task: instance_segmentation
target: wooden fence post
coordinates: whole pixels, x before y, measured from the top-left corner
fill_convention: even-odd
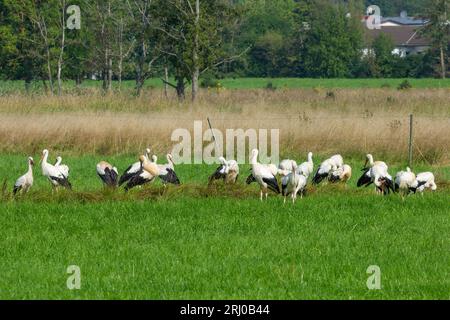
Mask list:
[[[412,168],[413,160],[413,114],[410,114],[409,119],[409,154],[408,165],[411,169]]]

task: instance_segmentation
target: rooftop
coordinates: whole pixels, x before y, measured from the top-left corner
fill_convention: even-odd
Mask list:
[[[376,29],[370,30],[365,27],[366,34],[368,37],[367,39],[369,43],[378,37],[382,33],[390,37],[393,41],[395,46],[426,46],[430,45],[430,41],[422,36],[421,36],[419,31],[423,27],[412,25],[403,25],[401,26],[385,26],[380,29]]]
[[[420,26],[425,24],[429,21],[428,20],[412,17],[405,16],[401,17],[382,17],[381,19],[381,23],[390,22],[391,22],[402,25],[409,25]]]

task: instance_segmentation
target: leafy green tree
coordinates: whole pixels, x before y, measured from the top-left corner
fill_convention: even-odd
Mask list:
[[[380,77],[393,77],[394,54],[392,53],[395,47],[392,38],[391,38],[383,33],[380,34],[373,42],[372,46],[375,59],[375,64],[376,68],[373,73],[373,76]]]
[[[267,33],[259,37],[253,47],[250,53],[251,59],[251,73],[258,76],[269,77],[274,77],[279,76],[283,63],[286,58],[284,54],[284,37],[280,33],[273,31],[268,31]]]
[[[310,29],[307,33],[304,49],[304,59],[305,71],[309,76],[318,77],[347,77],[352,75],[353,69],[359,60],[361,55],[362,42],[361,23],[355,23],[359,18],[349,12],[346,6],[332,3],[328,1],[316,1],[312,7]]]
[[[293,0],[276,0],[270,1],[250,0],[245,2],[245,13],[242,24],[240,38],[238,42],[241,47],[251,46],[248,56],[248,61],[245,72],[252,76],[285,76],[290,64],[292,60],[290,48],[297,23],[296,19],[295,10],[297,6],[297,2]]]
[[[407,11],[409,15],[419,15],[424,12],[427,5],[427,0],[366,0],[366,7],[370,5],[377,5],[380,7],[382,16],[398,16],[401,11]]]
[[[426,10],[427,14],[430,20],[429,22],[422,31],[423,34],[431,39],[433,48],[439,49],[440,69],[441,77],[445,80],[447,71],[446,66],[446,62],[448,54],[448,45],[450,41],[450,0],[430,0]]]
[[[191,92],[193,102],[196,98],[199,86],[199,77],[206,72],[216,68],[228,61],[231,61],[237,57],[226,56],[223,46],[223,40],[222,35],[225,27],[236,14],[234,6],[225,0],[210,1],[190,0],[167,0],[166,10],[162,13],[162,24],[160,28],[165,35],[167,40],[162,50],[172,64],[175,71],[175,76],[177,81],[177,85],[170,84],[175,87],[180,98],[184,98],[184,89],[185,79],[191,83],[192,88]]]

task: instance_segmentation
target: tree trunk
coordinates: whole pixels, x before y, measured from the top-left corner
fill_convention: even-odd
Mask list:
[[[118,83],[119,91],[121,90],[122,82],[123,58],[124,60],[123,49],[123,18],[120,19],[119,32],[119,52],[118,71],[118,79],[119,85]]]
[[[76,87],[79,88],[82,82],[82,76],[79,74],[77,74],[76,77]]]
[[[143,78],[142,77],[138,77],[136,80],[136,95],[139,96],[141,95],[143,86],[144,84]]]
[[[177,79],[176,88],[177,96],[180,101],[183,101],[185,98],[185,87],[184,78],[182,77],[178,77]]]
[[[168,97],[168,80],[169,82],[168,75],[168,69],[167,65],[165,65],[164,70],[164,75],[165,79],[164,86],[164,93],[166,100]]]
[[[111,38],[112,36],[111,31],[105,21],[102,27],[102,34],[104,38],[103,40],[105,44],[104,49],[105,47],[105,52],[103,64],[104,65],[103,78],[103,88],[106,93],[111,92],[112,86],[112,59]],[[111,10],[111,1],[108,1],[108,5],[105,19],[108,20],[111,16],[112,11]]]
[[[62,81],[61,77],[62,71],[63,57],[65,45],[65,0],[62,0],[61,5],[62,14],[61,21],[62,34],[61,35],[61,43],[60,52],[58,60],[58,64],[57,68],[58,68],[57,72],[58,90],[58,96],[61,96],[62,92]]]
[[[108,61],[108,92],[111,92],[112,90],[112,78],[113,74],[112,65],[112,58],[110,54]]]
[[[200,6],[200,1],[196,0],[195,13],[195,31],[194,40],[193,57],[193,61],[192,84],[192,101],[194,102],[196,99],[198,91],[198,83],[200,72],[198,52],[199,50],[199,34]]]
[[[120,57],[118,65],[118,83],[119,91],[121,90],[122,84],[122,79],[123,65],[122,67],[123,62],[123,58],[121,57]]]
[[[104,63],[103,76],[103,89],[107,94],[111,91],[112,71],[112,59],[110,55],[110,50],[107,48],[105,51]]]
[[[139,55],[136,68],[137,68],[136,73],[136,77],[137,93],[138,97],[141,94],[142,90],[145,80],[145,73],[146,49],[145,40],[143,31],[142,30],[141,41],[139,51]]]
[[[443,45],[441,45],[440,48],[440,55],[441,69],[441,73],[442,79],[446,79],[446,70],[445,57]]]
[[[46,50],[47,58],[47,69],[48,77],[50,88],[50,94],[53,95],[54,91],[53,86],[53,82],[51,66],[51,62],[50,51],[48,45],[47,46]]]
[[[39,16],[35,19],[39,22],[37,22],[37,26],[39,30],[45,46],[47,63],[47,74],[49,82],[50,87],[51,95],[53,95],[53,82],[51,66],[51,58],[50,49],[48,41],[48,33],[44,18],[40,16]]]
[[[62,92],[62,81],[61,77],[62,69],[62,63],[59,59],[58,61],[58,68],[57,73],[58,89],[58,96],[61,96]]]

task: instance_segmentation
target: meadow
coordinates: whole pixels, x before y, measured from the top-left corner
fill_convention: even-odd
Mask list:
[[[249,165],[240,166],[242,173],[236,186],[226,187],[220,182],[208,187],[207,179],[216,165],[180,165],[175,168],[183,185],[163,188],[160,182],[126,193],[122,190],[104,190],[95,172],[95,164],[102,156],[64,156],[71,169],[72,191],[53,193],[47,180],[41,175],[39,165],[35,171],[35,186],[29,194],[14,199],[10,193],[14,177],[24,171],[23,156],[3,155],[0,179],[5,182],[0,203],[2,238],[0,245],[1,264],[0,297],[8,299],[48,298],[53,299],[269,299],[446,299],[450,298],[448,277],[450,214],[448,203],[450,172],[449,167],[418,165],[415,169],[419,171],[432,169],[437,176],[438,192],[410,196],[404,200],[397,194],[384,197],[376,196],[372,188],[357,189],[355,185],[363,159],[345,159],[354,169],[354,176],[348,185],[331,185],[309,186],[307,196],[293,205],[288,201],[284,206],[282,197],[271,194],[267,202],[259,202],[259,189],[255,184],[248,186],[243,183],[249,171]],[[81,267],[82,290],[69,291],[66,286],[66,269],[70,264]],[[368,290],[366,270],[371,264],[381,267],[382,290]],[[122,170],[136,159],[127,155],[107,158]],[[391,172],[402,169],[402,164],[391,165]]]
[[[319,88],[328,89],[351,89],[374,88],[396,89],[400,84],[406,80],[411,84],[412,88],[427,88],[429,89],[450,88],[450,79],[418,78],[387,78],[347,79],[307,78],[225,78],[215,80],[220,87],[227,89],[262,89],[270,87],[276,89],[307,89]],[[101,81],[91,80],[86,80],[77,86],[74,81],[68,80],[64,82],[64,90],[67,92],[78,93],[93,89],[100,89],[102,85]],[[20,93],[24,93],[25,83],[17,80],[11,81],[0,80],[0,95]],[[113,82],[113,88],[128,91],[133,90],[136,83],[132,80],[124,80],[120,85],[117,81]],[[164,87],[163,82],[158,78],[150,78],[145,83],[144,88],[149,89],[160,89]],[[29,88],[31,92],[36,93],[42,92],[44,87],[41,81],[36,81],[31,83]]]
[[[197,103],[179,102],[173,97],[165,99],[160,89],[147,89],[140,98],[118,93],[105,97],[91,90],[86,94],[67,94],[60,98],[38,95],[9,94],[0,98],[0,226],[2,233],[0,244],[0,299],[88,299],[428,299],[449,299],[450,209],[448,203],[450,187],[450,89],[446,88],[399,90],[386,88],[332,89],[315,88],[263,90],[259,89],[223,90],[204,90]],[[267,202],[260,203],[258,186],[244,183],[250,167],[242,164],[238,185],[226,186],[219,182],[208,188],[207,179],[217,165],[177,165],[176,170],[182,184],[164,189],[160,182],[130,192],[105,190],[95,172],[95,163],[107,159],[122,172],[149,145],[161,160],[173,145],[169,135],[176,128],[192,128],[193,120],[202,120],[206,131],[206,116],[216,128],[280,128],[280,158],[290,157],[304,162],[307,151],[313,151],[316,166],[332,153],[339,152],[353,169],[353,177],[347,186],[328,184],[308,187],[307,196],[293,205],[272,194]],[[385,197],[375,196],[373,188],[355,188],[367,152],[389,163],[391,175],[407,165],[408,115],[414,113],[414,172],[434,171],[439,190],[402,199],[397,193]],[[70,167],[73,190],[53,193],[38,164],[35,168],[35,184],[29,194],[13,198],[11,192],[15,179],[26,171],[26,156],[33,156],[37,163],[43,148],[50,149],[51,161],[59,154]],[[371,264],[381,268],[381,290],[367,290],[367,270]],[[67,290],[68,265],[78,265],[81,270],[81,290]]]

